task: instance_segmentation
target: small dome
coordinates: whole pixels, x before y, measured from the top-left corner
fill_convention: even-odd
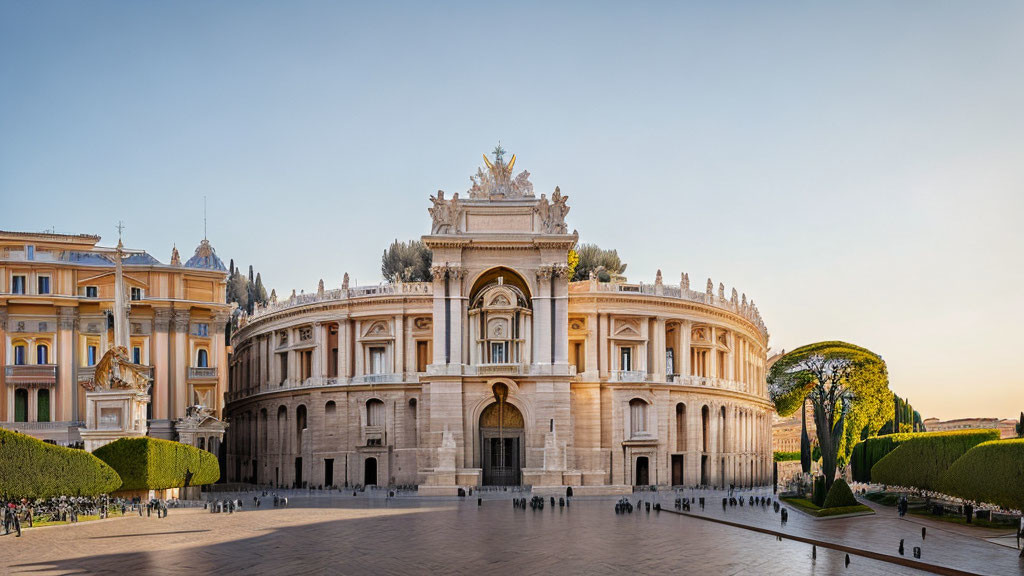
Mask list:
[[[185,268],[194,268],[223,271],[227,270],[223,263],[216,254],[214,249],[207,239],[204,238],[196,249],[194,254],[185,264]]]

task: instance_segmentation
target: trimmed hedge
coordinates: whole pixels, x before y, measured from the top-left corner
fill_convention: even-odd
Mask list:
[[[148,437],[135,438],[123,438],[97,449],[94,454],[115,469],[124,482],[120,490],[156,490],[186,486],[187,479],[189,487],[214,483],[220,476],[218,460],[213,454],[195,447],[172,441]],[[189,472],[191,477],[185,478]]]
[[[957,460],[942,474],[939,483],[943,492],[966,499],[993,504],[1009,509],[1024,510],[1024,439],[1011,439],[999,441],[991,441],[978,444]]]
[[[851,455],[850,461],[853,479],[858,482],[871,483],[871,468],[888,454],[897,448],[901,443],[914,437],[920,436],[926,433],[899,433],[868,438],[855,445]]]
[[[796,461],[800,461],[800,451],[775,451],[773,454],[773,459],[775,462]]]
[[[837,478],[830,489],[824,501],[823,509],[844,507],[855,506],[859,504],[846,481],[842,478]]]
[[[51,445],[30,436],[0,428],[0,495],[7,499],[34,498],[47,498],[61,496],[94,496],[115,491],[121,484],[121,480],[115,470],[98,458],[83,450]]]
[[[999,438],[999,430],[960,430],[956,431],[917,434],[901,443],[871,468],[871,482],[930,490],[940,490],[939,482],[942,474],[958,459],[978,444]]]

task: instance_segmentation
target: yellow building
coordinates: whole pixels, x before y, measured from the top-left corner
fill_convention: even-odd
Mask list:
[[[113,331],[107,316],[114,303],[114,249],[97,246],[98,236],[0,231],[0,366],[0,426],[61,443],[79,442],[79,430],[85,420],[85,395],[80,383],[91,379],[97,362],[113,343]],[[174,421],[185,416],[188,405],[205,405],[219,418],[227,383],[227,353],[224,330],[232,307],[226,303],[227,271],[208,241],[203,239],[192,258],[182,264],[175,248],[167,265],[142,250],[127,250],[123,261],[125,280],[130,296],[130,352],[133,362],[149,367],[153,381],[149,411],[150,435],[174,440]]]

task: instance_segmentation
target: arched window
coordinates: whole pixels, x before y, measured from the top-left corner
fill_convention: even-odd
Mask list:
[[[336,413],[336,405],[335,401],[331,400],[325,404],[325,415],[329,418],[333,418]]]
[[[408,400],[406,419],[406,428],[407,444],[411,447],[417,446],[417,401],[414,397]]]
[[[472,346],[471,357],[474,364],[518,364],[524,361],[523,351],[528,342],[529,325],[532,312],[529,287],[520,275],[511,269],[498,267],[485,272],[475,281],[470,293],[469,329]]]
[[[16,344],[13,349],[14,353],[14,365],[26,365],[26,352],[27,348],[25,344]]]
[[[682,403],[678,403],[676,407],[676,452],[684,452],[687,450],[686,417],[686,405]]]
[[[384,422],[384,404],[381,400],[373,398],[367,401],[366,405],[367,411],[367,417],[366,426],[383,426]]]
[[[44,365],[49,363],[48,345],[44,344],[40,344],[36,346],[37,356],[37,364]]]
[[[630,412],[630,433],[631,437],[643,436],[647,434],[647,413],[648,403],[641,399],[635,398],[629,402]]]
[[[208,353],[206,349],[200,348],[197,354],[197,367],[203,368],[208,367]]]
[[[709,451],[709,431],[710,409],[706,404],[704,407],[703,405],[701,414],[702,418],[701,434],[702,442],[702,449],[705,453]]]
[[[720,452],[724,452],[725,450],[726,417],[726,409],[723,405],[720,410],[720,420],[718,444],[718,448]]]
[[[37,390],[37,422],[50,422],[50,390],[45,388]]]
[[[299,405],[296,410],[296,445],[299,452],[303,451],[303,433],[307,427],[307,408],[303,405]]]

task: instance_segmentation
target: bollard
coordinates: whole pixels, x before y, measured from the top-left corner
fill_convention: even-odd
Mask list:
[[[848,567],[850,563],[850,558],[849,554],[846,554],[845,559],[845,565],[848,569]]]
[[[921,532],[922,540],[924,540],[926,536],[926,527],[922,527]]]
[[[901,539],[900,542],[898,551],[901,556],[903,556],[905,551],[904,544],[904,539]]]
[[[478,507],[482,505],[482,498],[478,497]]]
[[[812,559],[816,559],[816,545],[812,545]]]

